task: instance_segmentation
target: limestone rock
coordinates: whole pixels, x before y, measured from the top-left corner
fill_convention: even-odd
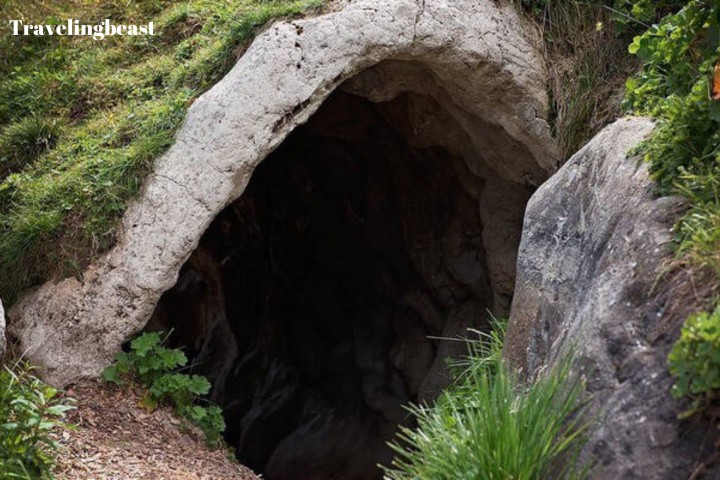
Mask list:
[[[554,364],[574,348],[579,367],[588,380],[587,387],[592,399],[591,417],[595,415],[584,457],[598,462],[598,479],[685,479],[701,452],[701,443],[693,431],[675,419],[680,409],[670,395],[671,379],[667,373],[666,356],[672,341],[662,320],[666,296],[657,285],[665,261],[670,258],[671,228],[683,206],[677,198],[655,196],[646,165],[627,154],[654,128],[648,119],[631,118],[620,120],[603,130],[534,194],[528,205],[518,258],[517,281],[504,355],[515,365],[532,374],[542,367]]]
[[[447,139],[475,172],[490,172],[496,179],[529,185],[540,185],[554,169],[557,159],[547,120],[546,74],[536,31],[523,20],[512,3],[488,0],[359,0],[346,3],[341,10],[317,18],[279,22],[259,35],[229,74],[193,104],[172,148],[157,161],[139,196],[125,214],[115,248],[84,271],[81,281],[74,278],[44,285],[23,297],[13,308],[11,329],[32,362],[43,367],[44,378],[59,386],[81,377],[97,375],[125,341],[144,327],[163,292],[175,284],[179,271],[216,215],[242,194],[255,167],[286,138],[295,127],[307,121],[330,94],[342,84],[353,93],[379,103],[407,91],[429,97],[458,128],[456,138]],[[507,273],[492,273],[493,282],[507,286]],[[499,238],[490,243],[502,248]]]

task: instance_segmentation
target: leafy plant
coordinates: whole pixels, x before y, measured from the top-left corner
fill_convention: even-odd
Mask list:
[[[211,445],[218,445],[222,442],[221,435],[225,428],[221,409],[214,405],[198,405],[209,392],[211,387],[206,377],[181,373],[177,369],[186,366],[188,359],[180,349],[170,349],[163,346],[163,340],[159,332],[147,332],[132,341],[129,352],[122,352],[117,355],[115,363],[107,367],[102,374],[105,381],[121,385],[134,378],[147,387],[142,403],[145,408],[152,410],[163,404],[171,405],[179,416],[198,425],[205,434],[207,442]]]
[[[682,328],[680,338],[673,348],[668,359],[670,372],[675,378],[675,383],[672,389],[673,396],[679,398],[687,396],[692,400],[692,406],[683,416],[688,416],[706,407],[719,398],[720,392],[720,305],[711,313],[703,312],[695,314],[689,317]]]
[[[709,0],[691,0],[678,12],[668,16],[634,39],[628,50],[643,60],[642,72],[627,81],[626,107],[634,113],[653,116],[658,119],[658,127],[641,149],[650,165],[654,177],[658,182],[661,193],[683,195],[689,199],[690,209],[677,226],[678,252],[696,265],[709,267],[720,275],[720,198],[718,194],[718,180],[720,176],[720,102],[713,100],[710,95],[712,70],[720,54],[720,4]]]
[[[58,446],[52,438],[52,433],[63,426],[66,412],[73,408],[71,400],[59,396],[58,390],[46,385],[32,375],[31,370],[19,362],[12,368],[5,366],[0,369],[0,470],[2,479],[39,479],[52,478],[51,472],[54,462],[51,452]]]
[[[488,337],[468,342],[470,354],[464,363],[464,369],[454,384],[444,392],[433,406],[416,406],[409,408],[418,421],[418,429],[403,428],[398,439],[390,444],[396,454],[391,467],[385,468],[387,478],[394,480],[440,480],[513,479],[518,480],[586,478],[587,470],[578,464],[577,455],[584,444],[584,425],[581,421],[583,384],[572,374],[569,362],[538,378],[526,388],[503,363],[501,355],[502,335],[496,331]]]
[[[132,341],[130,351],[117,354],[115,363],[104,370],[103,378],[107,381],[119,384],[123,382],[125,378],[135,375],[140,382],[146,385],[152,385],[154,381],[170,371],[187,364],[187,359],[183,352],[177,349],[170,349],[163,347],[160,333],[156,332],[143,334]]]
[[[613,17],[613,21],[620,27],[620,31],[637,31],[640,27],[646,29],[657,20],[685,6],[688,0],[615,0],[611,9],[615,15]]]
[[[678,253],[692,268],[707,268],[720,276],[720,102],[711,97],[711,82],[714,67],[720,55],[720,2],[709,0],[667,2],[683,8],[649,27],[643,34],[634,38],[628,50],[644,62],[640,73],[627,81],[626,107],[632,112],[657,118],[657,128],[641,148],[662,194],[680,194],[688,199],[689,209],[676,226]],[[676,397],[689,397],[693,404],[682,416],[689,416],[713,404],[720,390],[720,309],[711,312],[696,313],[687,319],[679,339],[668,357],[669,368],[676,381],[671,393]],[[653,2],[633,2],[651,8]]]

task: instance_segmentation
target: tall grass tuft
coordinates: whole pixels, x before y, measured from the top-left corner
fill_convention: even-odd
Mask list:
[[[387,480],[535,480],[548,479],[565,480],[587,478],[588,469],[578,463],[578,454],[585,441],[582,413],[582,382],[571,370],[571,361],[564,362],[557,368],[541,375],[527,387],[521,384],[515,374],[503,364],[501,355],[502,335],[496,332],[478,340],[468,341],[470,353],[456,382],[441,395],[434,406],[414,406],[409,409],[417,419],[418,429],[403,428],[397,439],[390,444],[396,454],[391,467],[384,467]]]
[[[33,116],[29,116],[5,129],[0,137],[0,179],[9,174],[20,170],[33,161],[46,151],[54,147],[61,133],[60,121],[56,119],[46,119]]]

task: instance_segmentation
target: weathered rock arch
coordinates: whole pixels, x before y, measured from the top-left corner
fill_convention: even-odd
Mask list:
[[[258,37],[227,76],[193,104],[173,146],[156,163],[138,199],[129,208],[122,221],[117,246],[85,270],[82,280],[70,279],[48,283],[25,295],[12,309],[10,329],[32,361],[42,367],[46,379],[59,385],[99,373],[126,340],[145,326],[163,292],[174,286],[180,269],[218,213],[242,194],[255,167],[314,113],[337,87],[375,102],[389,101],[404,93],[412,95],[414,119],[408,142],[420,146],[440,145],[464,160],[471,175],[484,177],[500,196],[493,197],[502,206],[502,194],[510,184],[533,186],[543,182],[555,168],[557,159],[546,118],[545,70],[536,35],[509,2],[466,0],[398,0],[386,1],[360,0],[346,3],[341,10],[317,18],[277,23]],[[498,237],[489,256],[513,267],[515,246]],[[498,272],[493,282],[513,283]],[[500,252],[510,247],[511,253],[504,261]]]

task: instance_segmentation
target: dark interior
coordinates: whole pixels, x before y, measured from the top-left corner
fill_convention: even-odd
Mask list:
[[[226,440],[235,447],[238,459],[270,480],[381,479],[378,463],[388,463],[392,455],[386,444],[400,425],[412,426],[403,404],[431,401],[449,380],[445,358],[463,354],[463,343],[437,339],[465,336],[468,328],[485,329],[488,312],[498,308],[487,264],[479,202],[463,184],[482,190],[485,180],[468,173],[463,161],[440,147],[413,148],[406,139],[410,121],[405,114],[413,98],[404,94],[387,103],[375,103],[339,90],[330,97],[308,123],[296,129],[275,152],[257,167],[245,192],[217,217],[182,270],[176,286],[164,295],[148,328],[174,331],[173,341],[186,349],[196,372],[207,375],[213,383],[212,399],[224,408],[227,425]]]

